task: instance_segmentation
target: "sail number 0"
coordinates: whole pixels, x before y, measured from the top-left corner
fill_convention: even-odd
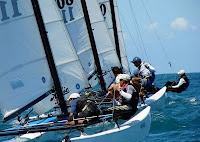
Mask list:
[[[101,11],[103,15],[104,17],[106,13],[106,8],[105,4],[101,4],[100,7]]]
[[[65,1],[67,5],[72,5],[74,1],[75,0],[54,0],[57,1],[57,4],[60,9],[63,9],[65,5]]]
[[[7,1],[0,1],[0,7],[2,15],[1,21],[4,21],[9,19],[9,16],[7,14],[6,7]],[[19,12],[17,1],[19,0],[11,0],[12,7],[13,9],[13,14],[12,16],[13,18],[16,17],[23,15]]]

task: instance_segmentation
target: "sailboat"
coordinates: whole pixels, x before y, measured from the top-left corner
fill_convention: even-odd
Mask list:
[[[120,66],[119,60],[108,34],[104,35],[106,40],[100,40],[99,36],[107,30],[100,10],[97,1],[83,0],[74,2],[78,8],[83,8],[82,13],[84,18],[77,19],[72,16],[72,8],[73,1],[65,3],[60,1],[48,0],[39,1],[35,0],[10,0],[8,1],[1,1],[0,5],[1,9],[1,21],[0,26],[2,43],[1,41],[2,52],[0,56],[8,62],[1,64],[0,80],[2,89],[2,94],[7,94],[2,97],[0,103],[0,107],[3,114],[3,121],[5,122],[17,116],[21,113],[37,103],[48,100],[56,92],[57,95],[54,99],[58,100],[58,104],[54,103],[57,101],[48,101],[48,105],[41,109],[40,113],[46,112],[54,106],[59,105],[62,113],[67,111],[65,100],[71,92],[78,92],[92,84],[88,81],[91,75],[97,72],[97,78],[101,84],[102,91],[111,84],[114,78],[113,74],[110,71],[112,66]],[[139,140],[143,139],[149,132],[151,120],[150,117],[150,107],[146,107],[145,109],[129,120],[125,122],[118,127],[103,132],[85,136],[81,136],[76,138],[71,138],[72,141],[89,141],[95,138],[100,140],[104,137],[112,137],[116,139],[118,134],[122,135],[131,131],[138,130],[131,136],[135,138],[139,133],[143,135],[136,138]],[[104,43],[101,48],[92,49],[93,57],[88,64],[92,69],[87,71],[81,60],[81,51],[78,52],[74,45],[76,40],[72,38],[73,31],[70,33],[67,27],[74,26],[72,21],[85,21],[86,27],[88,31],[89,40],[92,48],[99,46]],[[26,125],[19,125],[15,127],[0,131],[0,136],[9,135],[15,135],[20,134],[51,131],[66,129],[63,125],[66,120],[61,121],[57,121],[55,116],[49,118],[31,122]],[[64,19],[61,15],[58,8],[63,9],[65,4],[72,22],[66,25]],[[107,116],[101,116],[101,121],[113,118],[112,114]],[[99,10],[99,17],[95,17],[91,11],[95,11],[92,8]],[[94,72],[94,64],[98,68]],[[60,12],[67,12],[65,9]],[[34,107],[36,112],[38,107]],[[104,76],[101,74],[104,70]],[[77,127],[86,127],[84,125]]]

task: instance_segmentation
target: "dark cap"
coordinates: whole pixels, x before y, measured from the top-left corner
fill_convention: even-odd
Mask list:
[[[138,57],[134,57],[132,61],[131,60],[132,63],[137,62],[142,60]]]

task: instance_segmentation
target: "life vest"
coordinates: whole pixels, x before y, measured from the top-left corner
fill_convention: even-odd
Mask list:
[[[188,78],[184,75],[185,76],[182,76],[179,80],[182,78],[184,79],[186,83],[182,84],[180,87],[182,91],[186,90],[188,88],[189,84],[190,83]]]
[[[154,82],[155,78],[155,74],[156,70],[155,69],[150,63],[146,62],[142,62],[142,63],[150,72],[150,76],[145,77],[148,78],[151,82],[152,84]]]
[[[135,110],[137,110],[138,100],[139,100],[139,96],[138,92],[132,92],[131,96],[132,95],[130,102],[129,100],[129,102],[127,101],[123,98],[122,99],[122,104],[128,104]],[[132,84],[129,83],[124,85],[122,90],[125,92],[127,92],[127,88],[129,84],[130,85],[134,87]]]
[[[100,113],[99,109],[98,108],[93,101],[87,100],[87,98],[83,97],[81,97],[77,102],[76,107],[77,113],[78,111],[81,115],[81,117],[86,117],[90,116],[99,115]]]

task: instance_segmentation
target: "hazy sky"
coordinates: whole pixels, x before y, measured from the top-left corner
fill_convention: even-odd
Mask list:
[[[156,69],[158,73],[166,73],[177,72],[181,69],[183,69],[187,72],[200,72],[200,57],[199,59],[200,51],[200,0],[117,0],[119,9],[121,24],[124,35],[125,44],[127,48],[128,58],[130,62],[135,56],[141,57],[143,61],[149,61]],[[133,64],[130,64],[131,69],[134,70]],[[171,62],[172,67],[170,69],[169,62]]]

